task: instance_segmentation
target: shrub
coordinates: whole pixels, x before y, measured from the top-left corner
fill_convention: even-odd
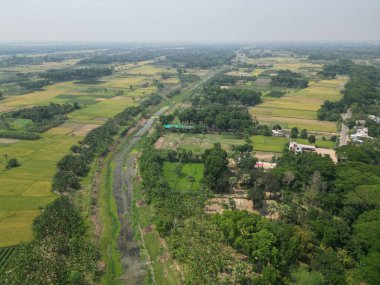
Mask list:
[[[20,166],[20,164],[16,158],[12,158],[8,160],[7,163],[6,168],[9,169],[14,168]]]

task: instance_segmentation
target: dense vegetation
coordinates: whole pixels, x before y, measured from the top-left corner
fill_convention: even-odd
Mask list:
[[[159,233],[169,241],[171,253],[185,266],[185,284],[226,284],[227,280],[234,284],[358,284],[363,281],[370,285],[376,284],[379,279],[378,261],[379,249],[377,245],[379,240],[380,174],[379,168],[380,153],[375,144],[367,144],[361,147],[351,146],[342,147],[338,150],[339,164],[334,164],[330,158],[311,153],[294,154],[286,149],[282,158],[278,159],[278,166],[272,173],[253,168],[254,162],[249,154],[252,149],[244,146],[234,149],[235,154],[239,156],[239,173],[229,174],[226,165],[227,154],[217,145],[202,156],[202,161],[205,165],[205,178],[202,190],[191,194],[193,199],[188,199],[189,193],[170,188],[161,172],[162,164],[169,157],[161,151],[157,151],[150,145],[154,139],[144,147],[140,163],[140,169],[147,201],[153,204],[156,210],[156,225]],[[279,220],[271,221],[258,215],[232,209],[210,217],[201,213],[207,189],[213,189],[217,193],[228,189],[235,174],[248,188],[256,208],[262,207],[265,200],[266,193],[270,193],[270,199],[278,201],[267,209],[280,215]],[[240,252],[245,258],[236,258]],[[192,207],[192,213],[188,212],[188,207]],[[201,264],[196,260],[203,260]]]
[[[40,134],[36,133],[20,131],[4,130],[0,130],[0,138],[21,139],[19,140],[36,140],[40,138],[41,136]]]
[[[32,120],[33,124],[27,127],[26,130],[32,132],[44,132],[63,123],[66,118],[65,115],[76,110],[80,108],[78,103],[74,102],[73,104],[68,103],[62,104],[57,104],[51,103],[46,106],[37,106],[30,108],[19,109],[19,110],[10,113],[6,116],[13,118],[19,118]]]
[[[168,61],[175,62],[175,65],[180,64],[184,65],[185,68],[201,68],[205,69],[220,65],[230,64],[232,59],[235,57],[235,53],[233,49],[215,47],[211,47],[205,48],[199,48],[195,47],[175,50],[170,50],[166,56]]]
[[[325,65],[322,74],[330,74],[330,76],[337,74],[348,74],[350,78],[343,92],[343,98],[336,102],[325,101],[318,113],[318,119],[323,120],[335,121],[339,118],[339,114],[345,111],[348,107],[353,107],[353,112],[358,113],[369,114],[378,112],[378,102],[380,95],[378,88],[380,80],[380,71],[372,66],[357,65],[350,61],[338,61],[337,63],[330,65]]]
[[[96,275],[97,269],[97,253],[89,238],[86,234],[87,229],[79,211],[75,207],[68,197],[61,197],[56,200],[44,208],[42,214],[37,217],[33,223],[33,233],[34,237],[33,241],[19,245],[6,270],[0,273],[0,284],[92,284]]]
[[[247,108],[230,105],[209,104],[197,107],[191,107],[184,110],[178,113],[178,118],[182,123],[200,125],[208,127],[211,130],[229,131],[238,132],[248,132],[254,128],[254,123],[253,125],[252,119],[247,109]]]
[[[151,95],[137,107],[129,107],[108,121],[103,125],[90,131],[81,142],[71,147],[72,154],[67,155],[60,160],[57,164],[57,171],[53,179],[52,190],[53,191],[61,193],[71,190],[76,190],[80,188],[80,177],[86,176],[89,170],[89,165],[97,155],[106,155],[114,142],[114,136],[119,133],[124,136],[134,123],[133,118],[139,114],[147,110],[148,107],[156,104],[162,99],[157,95]]]
[[[84,68],[78,68],[72,69],[74,68],[62,69],[51,69],[45,72],[40,74],[40,77],[45,78],[53,82],[58,82],[76,80],[83,80],[96,78],[104,76],[111,75],[113,72],[112,68],[100,67],[88,67]]]
[[[293,88],[304,88],[308,87],[308,79],[304,78],[302,74],[296,73],[289,70],[279,70],[277,75],[272,77],[271,80],[271,85],[276,87]]]

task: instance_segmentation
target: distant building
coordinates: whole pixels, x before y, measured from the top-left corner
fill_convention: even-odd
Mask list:
[[[227,90],[231,88],[228,86],[220,86],[220,89],[225,90]]]
[[[276,163],[264,162],[258,161],[257,163],[256,161],[255,168],[267,169],[271,169],[275,168],[277,164]]]
[[[284,137],[285,135],[284,131],[281,129],[274,129],[276,130],[272,130],[272,135],[278,137]]]
[[[290,142],[289,146],[289,150],[293,151],[295,153],[312,152],[314,152],[316,149],[317,148],[313,145],[306,145],[300,144],[296,142]]]
[[[378,116],[373,115],[369,115],[368,118],[374,121],[378,124],[380,124],[380,117]]]
[[[356,126],[364,126],[365,124],[365,120],[356,120]]]
[[[351,140],[355,142],[361,143],[365,142],[362,140],[367,139],[373,139],[372,137],[368,135],[368,128],[360,126],[356,126],[354,127],[355,133],[350,136]]]
[[[163,128],[168,129],[192,129],[195,127],[193,126],[178,124],[168,124],[163,126],[165,127]]]

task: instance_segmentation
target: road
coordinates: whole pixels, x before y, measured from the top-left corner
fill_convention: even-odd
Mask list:
[[[341,115],[343,121],[342,123],[340,137],[340,145],[338,146],[342,146],[347,145],[348,141],[348,133],[349,129],[347,125],[344,122],[344,120],[349,119],[351,118],[352,114],[351,110],[349,109],[348,108],[347,112]]]

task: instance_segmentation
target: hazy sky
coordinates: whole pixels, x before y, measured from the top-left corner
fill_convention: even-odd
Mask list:
[[[139,41],[149,42],[160,41],[251,41],[380,41],[380,0],[0,0],[0,42],[19,41]]]

